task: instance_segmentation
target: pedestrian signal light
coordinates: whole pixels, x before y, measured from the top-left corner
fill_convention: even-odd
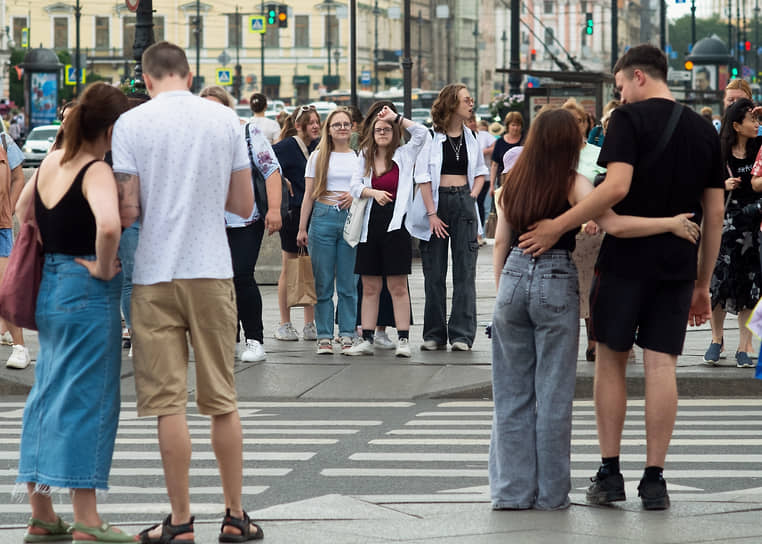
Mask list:
[[[587,35],[592,35],[593,33],[594,25],[593,20],[593,16],[592,12],[587,12],[586,15],[586,27],[585,31]]]
[[[288,24],[288,12],[287,14],[288,7],[285,5],[278,5],[278,24],[280,28],[287,28]]]
[[[277,15],[276,10],[274,6],[268,6],[267,13],[267,24],[270,25],[275,25],[277,20]]]
[[[745,41],[744,46],[745,51],[750,51],[751,49],[751,42],[749,41]]]
[[[736,78],[738,77],[738,68],[734,66],[731,70],[731,78],[735,79]]]
[[[689,71],[690,71],[693,69],[694,65],[692,61],[689,60],[684,63],[684,68]]]

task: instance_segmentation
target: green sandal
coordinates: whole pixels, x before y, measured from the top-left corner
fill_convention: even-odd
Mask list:
[[[44,534],[29,533],[28,529],[23,538],[24,542],[29,543],[60,542],[58,541],[71,541],[72,537],[69,531],[69,525],[58,517],[55,523],[50,523],[34,518],[30,518],[28,524],[28,528],[39,528],[48,532]]]
[[[110,544],[131,542],[135,542],[134,536],[121,532],[117,532],[113,530],[111,525],[104,522],[100,527],[90,527],[80,523],[74,522],[69,529],[69,533],[80,532],[95,537],[95,540],[73,540],[73,544],[90,544],[97,543]]]

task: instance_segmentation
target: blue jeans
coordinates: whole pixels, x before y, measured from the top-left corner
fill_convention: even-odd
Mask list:
[[[489,475],[492,505],[496,509],[561,509],[569,506],[571,424],[579,335],[579,304],[577,269],[566,250],[552,250],[535,259],[513,248],[502,271],[493,317],[492,361],[494,410],[489,457]]]
[[[318,339],[333,338],[334,328],[334,283],[338,298],[338,315],[339,335],[352,337],[355,329],[357,305],[357,277],[354,273],[356,249],[349,246],[343,239],[343,230],[348,211],[318,202],[314,202],[308,234],[308,249],[311,257],[316,290],[317,302],[315,306],[315,320]]]
[[[35,369],[35,380],[24,409],[17,483],[31,482],[61,488],[107,488],[120,410],[121,331],[119,301],[122,278],[120,273],[108,282],[93,278],[85,267],[75,262],[72,256],[46,253],[36,311],[40,348]]]
[[[118,250],[118,255],[122,267],[123,279],[121,297],[121,310],[124,317],[126,327],[132,330],[131,319],[131,310],[130,310],[132,290],[132,277],[134,266],[134,256],[138,244],[140,228],[140,221],[135,221],[132,225],[124,230],[121,237]]]

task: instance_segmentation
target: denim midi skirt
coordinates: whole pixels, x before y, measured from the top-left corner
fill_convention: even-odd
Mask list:
[[[108,282],[91,277],[85,267],[75,262],[73,256],[46,253],[36,311],[40,347],[35,370],[35,382],[28,397],[24,412],[17,483],[37,483],[37,488],[107,489],[120,410],[121,324],[119,307],[122,279],[121,273]]]

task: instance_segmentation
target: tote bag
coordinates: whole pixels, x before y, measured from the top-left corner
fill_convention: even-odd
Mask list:
[[[343,237],[347,244],[353,247],[357,246],[361,239],[365,212],[369,199],[367,198],[357,198],[352,201],[349,209],[343,232]]]
[[[296,258],[290,258],[285,260],[285,272],[287,292],[287,305],[289,308],[294,307],[300,307],[314,305],[317,301],[314,279],[310,256],[302,249]]]

